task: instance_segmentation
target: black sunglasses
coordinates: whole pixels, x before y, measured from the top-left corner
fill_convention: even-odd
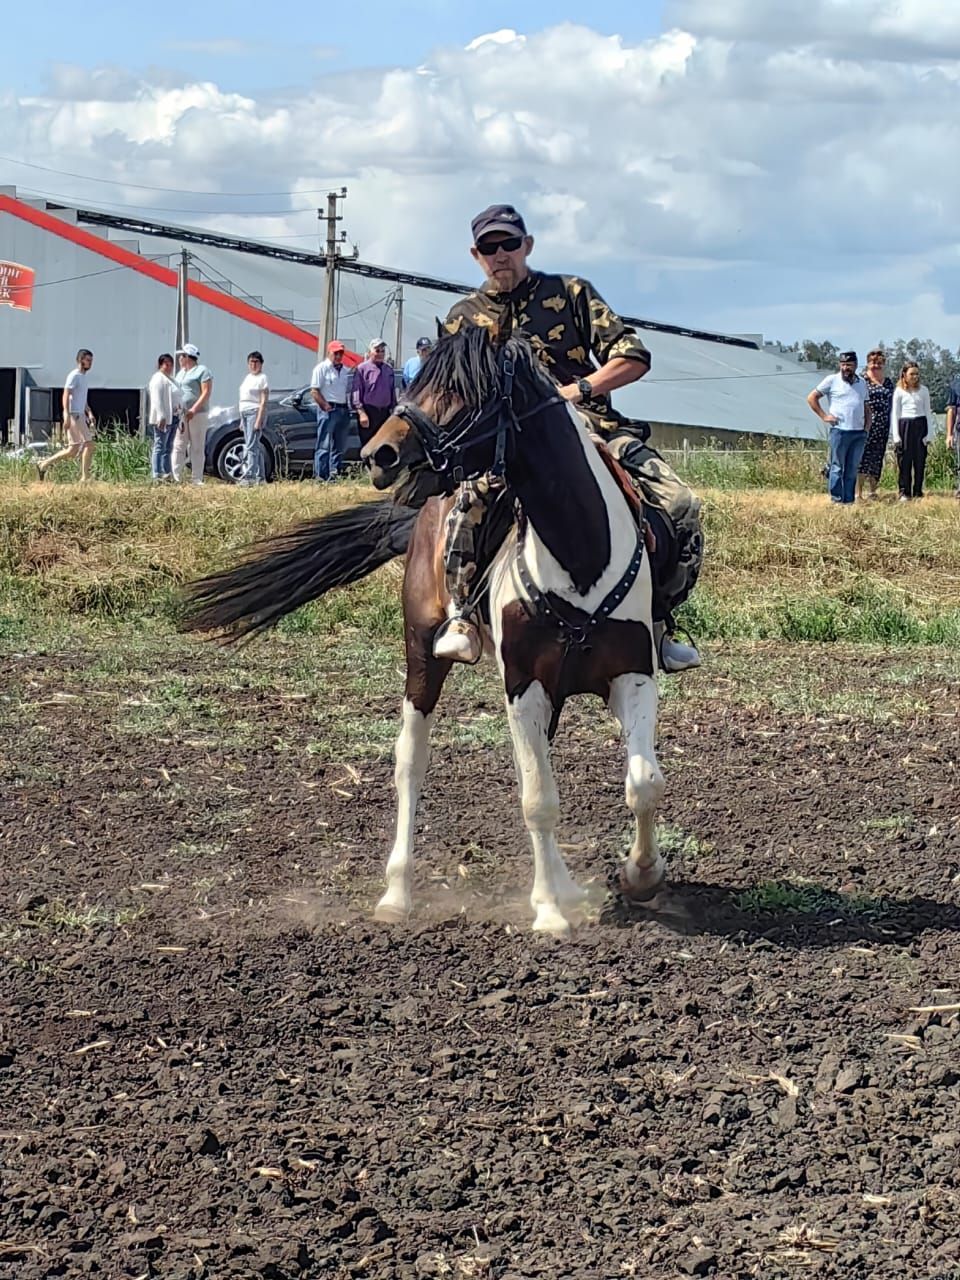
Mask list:
[[[495,256],[498,250],[502,249],[506,252],[513,252],[521,248],[524,240],[524,236],[514,236],[494,242],[477,243],[476,247],[481,256],[490,257]]]

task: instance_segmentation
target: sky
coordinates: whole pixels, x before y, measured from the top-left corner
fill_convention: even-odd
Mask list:
[[[62,0],[42,4],[44,26],[64,39],[36,40],[36,7],[18,6],[5,19],[6,57],[0,75],[0,184],[132,214],[317,247],[317,208],[328,188],[347,186],[343,228],[368,261],[470,282],[477,274],[468,254],[470,216],[492,201],[510,201],[523,211],[536,242],[532,266],[588,276],[619,311],[671,323],[782,340],[829,339],[843,349],[916,336],[956,349],[960,343],[960,110],[960,5],[933,0],[617,0],[599,6],[554,2],[430,0],[326,9],[279,0],[267,5],[240,0],[199,2],[186,21],[158,26],[155,12],[101,0],[94,19]]]

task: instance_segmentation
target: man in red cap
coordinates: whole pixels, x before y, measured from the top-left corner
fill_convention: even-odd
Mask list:
[[[319,481],[334,480],[340,469],[350,425],[349,399],[351,374],[344,362],[345,344],[335,338],[327,344],[327,358],[316,365],[311,378],[311,392],[317,411],[317,435],[314,459],[314,478]]]

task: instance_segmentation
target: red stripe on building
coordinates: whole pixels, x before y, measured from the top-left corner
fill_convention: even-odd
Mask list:
[[[0,194],[0,212],[5,212],[117,264],[135,271],[156,282],[175,289],[177,285],[177,273],[79,227],[11,197]],[[188,284],[188,294],[200,302],[214,307],[274,335],[313,351],[317,348],[316,336],[289,321],[233,297],[209,285],[190,280]],[[362,357],[348,350],[343,361],[350,366],[360,364]]]

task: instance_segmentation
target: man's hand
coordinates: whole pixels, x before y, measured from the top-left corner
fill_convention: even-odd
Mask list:
[[[836,415],[830,414],[826,414],[822,416],[824,422],[829,425],[835,425],[841,420]]]
[[[358,412],[358,418],[360,426],[367,427],[369,424],[369,419],[367,413],[361,408]]]
[[[559,393],[561,397],[574,403],[578,403],[582,400],[582,396],[579,387],[574,383],[560,388]]]
[[[186,410],[184,416],[185,422],[189,422],[193,419],[195,412],[194,408],[191,407]]]

